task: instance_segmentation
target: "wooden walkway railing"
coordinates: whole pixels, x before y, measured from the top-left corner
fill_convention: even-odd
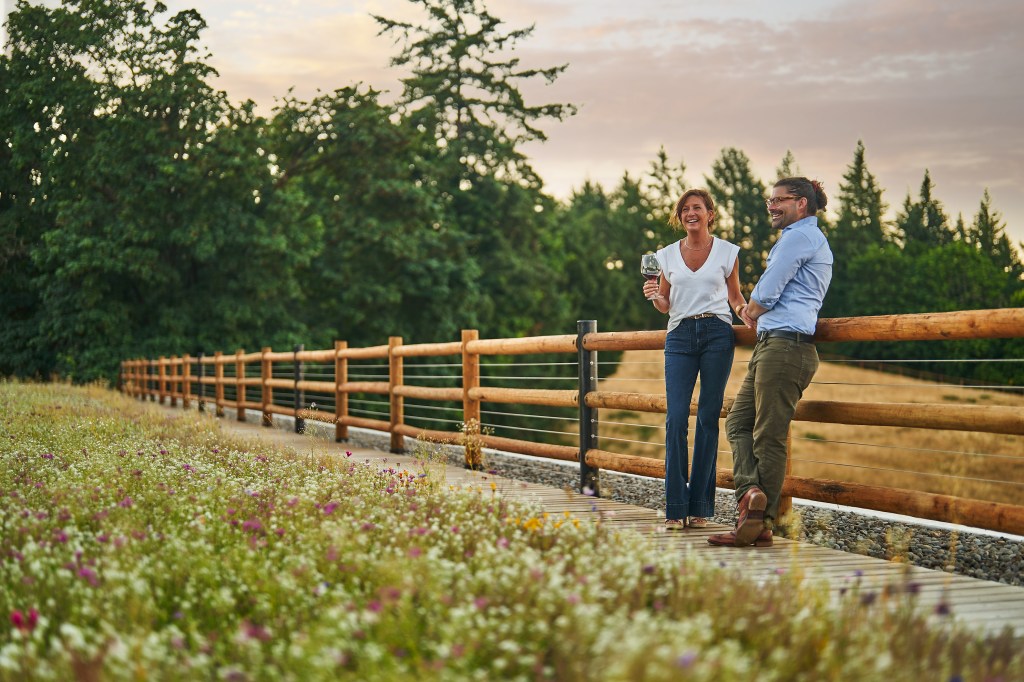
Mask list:
[[[487,447],[543,458],[580,462],[582,484],[599,492],[599,471],[603,469],[663,479],[665,461],[596,449],[599,408],[664,413],[665,395],[595,390],[597,351],[662,350],[666,332],[597,332],[585,320],[576,334],[508,339],[479,339],[476,330],[463,330],[461,341],[404,345],[399,337],[391,337],[387,345],[352,349],[340,340],[333,349],[280,352],[265,347],[261,352],[135,359],[122,362],[120,386],[129,395],[187,406],[197,397],[191,386],[212,387],[218,416],[226,405],[235,408],[238,420],[244,422],[248,410],[259,411],[266,425],[275,413],[295,417],[298,430],[307,418],[335,424],[336,440],[347,440],[349,426],[391,433],[391,450],[403,451],[405,436],[450,442],[458,433],[422,429],[404,422],[404,399],[462,403],[463,423],[479,422],[482,402],[577,408],[580,415],[579,447],[479,434],[473,438]],[[785,505],[794,497],[894,513],[1024,535],[1024,506],[904,489],[789,475],[784,485]],[[822,423],[906,427],[1024,436],[1024,410],[1004,406],[801,401],[794,419]],[[827,319],[818,322],[817,341],[911,341],[1007,338],[1024,337],[1024,309],[997,309],[946,313]],[[579,390],[501,388],[481,385],[480,358],[486,355],[571,354],[578,358]],[[461,357],[462,373],[461,388],[443,388],[409,385],[404,382],[404,357]],[[356,392],[388,397],[388,421],[349,415],[348,396]],[[388,381],[349,381],[349,360],[385,360],[388,364]],[[304,362],[333,363],[333,381],[306,380],[301,371]],[[335,411],[310,410],[303,397],[306,390],[334,395]],[[274,403],[274,388],[293,391],[294,405],[288,408]],[[755,341],[752,329],[736,327],[737,344],[750,345]],[[719,487],[733,488],[732,471],[720,468],[717,477]],[[275,376],[275,365],[291,366],[291,379]],[[235,401],[225,399],[225,386],[234,388]],[[225,376],[225,367],[233,368],[232,376]],[[731,402],[727,400],[722,415],[727,414]]]

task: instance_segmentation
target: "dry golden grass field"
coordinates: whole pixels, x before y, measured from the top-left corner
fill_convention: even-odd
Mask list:
[[[857,426],[796,421],[792,433],[792,474],[923,491],[1024,505],[1024,437],[992,434],[891,427]],[[803,397],[807,400],[860,402],[995,405],[1024,407],[1023,393],[956,387],[838,363],[822,362],[813,382]],[[601,450],[660,458],[664,457],[664,414],[601,410],[600,419]],[[615,374],[600,381],[600,390],[664,394],[663,351],[626,351]],[[727,400],[735,395],[745,375],[751,348],[739,347],[726,393]],[[732,460],[722,420],[718,467],[731,469]],[[691,445],[695,419],[690,420]]]

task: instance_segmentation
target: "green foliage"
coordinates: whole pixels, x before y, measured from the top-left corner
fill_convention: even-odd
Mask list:
[[[961,229],[964,241],[972,245],[999,267],[1019,281],[1024,274],[1024,265],[1005,231],[1005,225],[1000,214],[993,209],[989,190],[985,188],[979,208],[969,229]]]
[[[537,122],[544,119],[561,120],[575,112],[573,106],[562,104],[528,105],[518,85],[538,78],[552,83],[566,67],[526,68],[512,54],[518,42],[530,36],[533,27],[509,30],[477,0],[409,0],[424,11],[427,20],[416,24],[375,16],[383,34],[393,35],[401,50],[391,64],[412,69],[405,79],[400,108],[407,126],[426,133],[434,157],[423,167],[425,183],[440,203],[442,224],[462,241],[469,265],[465,290],[471,297],[463,299],[484,336],[519,336],[527,334],[565,333],[573,316],[562,297],[550,293],[559,279],[562,244],[552,225],[555,202],[539,193],[540,181],[517,148],[526,141],[546,139]]]
[[[984,254],[961,241],[909,254],[892,243],[854,257],[849,267],[850,288],[847,304],[861,315],[873,315],[934,312],[1012,307],[1015,297],[1007,293],[1015,288],[1008,274]],[[945,341],[888,343],[883,342],[835,344],[836,351],[850,356],[885,359],[930,359],[1022,357],[1020,339],[1005,340]],[[1011,365],[997,368],[983,363],[953,366],[938,364],[915,364],[916,368],[936,373],[978,378],[1011,385],[1024,385],[1024,369],[1016,369]]]
[[[261,124],[248,108],[234,109],[205,82],[213,70],[194,56],[203,20],[193,11],[182,12],[158,25],[159,4],[126,1],[114,3],[81,1],[56,9],[28,6],[10,15],[12,54],[1,62],[7,96],[1,106],[15,175],[11,197],[0,216],[0,230],[19,247],[6,257],[14,262],[6,277],[21,275],[32,284],[31,315],[16,309],[18,345],[31,351],[35,364],[81,381],[110,375],[121,358],[176,349],[192,351],[204,343],[236,343],[245,338],[268,341],[303,332],[289,313],[299,289],[291,273],[310,258],[317,241],[316,225],[289,224],[296,198],[273,190],[273,179],[265,164],[240,161],[257,157]],[[22,371],[22,367],[4,361],[4,370]]]
[[[532,34],[533,27],[503,31],[501,20],[490,13],[481,0],[408,0],[426,13],[425,23],[402,22],[375,15],[381,34],[391,34],[401,50],[392,60],[392,65],[411,68],[412,74],[404,79],[403,107],[412,124],[429,132],[439,147],[441,160],[450,158],[464,167],[468,180],[473,174],[515,180],[522,178],[534,183],[537,179],[517,147],[524,142],[547,138],[536,122],[549,117],[559,121],[576,112],[573,106],[565,104],[528,105],[518,87],[518,83],[539,78],[552,83],[568,65],[545,68],[523,67],[518,58],[509,56],[519,42]]]
[[[829,241],[835,257],[832,282],[823,309],[823,315],[829,317],[855,315],[859,309],[849,301],[855,295],[858,281],[851,276],[851,264],[861,255],[878,252],[887,242],[884,215],[888,208],[882,197],[883,192],[873,174],[868,170],[865,159],[865,149],[862,141],[858,141],[852,162],[847,168],[840,185],[838,219],[829,234]]]
[[[787,151],[776,170],[776,178],[783,178],[801,176],[802,173],[791,150],[787,149]]]
[[[895,223],[897,238],[908,253],[917,253],[935,246],[945,245],[953,241],[954,232],[949,225],[949,221],[940,201],[933,197],[934,185],[926,169],[919,194],[919,200],[914,202],[908,194],[904,201],[902,209],[897,215]]]
[[[296,273],[305,295],[303,305],[292,313],[311,331],[306,343],[329,348],[335,339],[346,339],[352,345],[375,345],[394,335],[417,342],[458,338],[459,329],[473,325],[478,301],[473,283],[479,272],[478,263],[468,255],[467,238],[449,224],[422,171],[431,139],[390,120],[395,111],[378,103],[376,91],[349,87],[304,102],[290,97],[281,102],[268,123],[264,143],[268,161],[276,166],[275,188],[302,197],[290,221],[316,225],[320,238],[315,257]],[[456,294],[466,305],[450,305]]]

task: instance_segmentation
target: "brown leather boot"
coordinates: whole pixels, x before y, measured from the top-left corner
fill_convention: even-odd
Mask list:
[[[708,538],[708,543],[715,546],[732,547],[740,547],[751,546],[764,548],[773,546],[773,537],[772,530],[768,529],[764,529],[755,538],[752,542],[744,544],[738,543],[737,531],[713,535]]]
[[[752,487],[744,496],[746,504],[745,512],[741,514],[735,530],[737,546],[747,546],[754,542],[764,528],[764,514],[767,504],[767,498],[765,494],[760,488]]]

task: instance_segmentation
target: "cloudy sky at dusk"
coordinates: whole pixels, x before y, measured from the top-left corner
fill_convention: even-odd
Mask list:
[[[786,3],[750,0],[493,0],[487,7],[512,29],[535,23],[535,32],[516,51],[527,66],[570,65],[555,84],[523,87],[532,104],[570,101],[580,112],[564,123],[546,123],[549,141],[526,148],[549,192],[562,198],[588,178],[611,189],[625,171],[642,173],[662,145],[672,159],[686,162],[688,184],[700,185],[722,147],[736,146],[750,155],[756,172],[768,182],[787,149],[793,151],[801,172],[822,179],[833,196],[858,139],[865,142],[869,168],[878,178],[890,207],[899,207],[909,189],[916,196],[925,168],[930,170],[939,197],[954,220],[959,211],[970,221],[987,186],[1015,242],[1024,241],[1024,4],[1018,0],[792,0]],[[291,86],[301,98],[359,81],[399,94],[401,74],[387,65],[396,48],[378,33],[370,14],[417,21],[422,17],[407,0],[164,0],[172,12],[193,6],[210,25],[203,37],[220,76],[216,84],[235,100],[254,99],[265,113]]]

